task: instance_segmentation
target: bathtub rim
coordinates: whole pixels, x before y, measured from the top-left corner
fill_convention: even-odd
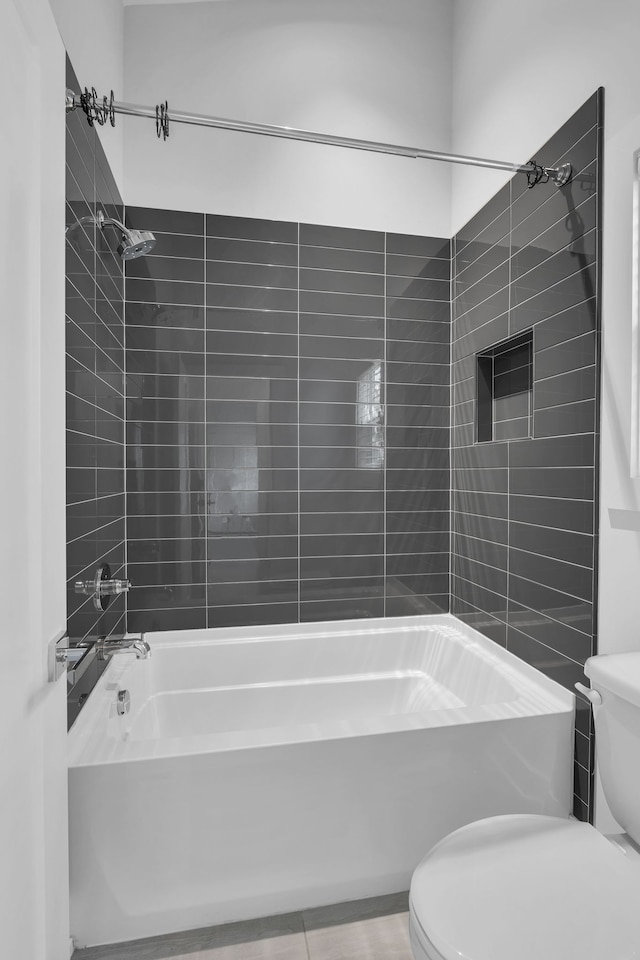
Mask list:
[[[133,661],[128,655],[114,657],[94,688],[87,704],[68,733],[68,765],[70,769],[175,758],[221,752],[282,747],[304,743],[401,733],[453,725],[506,721],[541,715],[573,712],[576,706],[573,693],[452,614],[435,614],[407,617],[379,618],[255,626],[212,628],[189,631],[166,631],[143,634],[153,649],[187,649],[214,645],[264,643],[280,640],[302,640],[344,633],[376,635],[398,630],[408,633],[426,626],[452,628],[463,641],[473,642],[481,657],[506,674],[520,694],[516,699],[500,704],[481,704],[365,719],[272,727],[259,730],[212,733],[152,740],[126,740],[105,736],[107,725],[113,717],[116,691],[126,684],[126,674]]]

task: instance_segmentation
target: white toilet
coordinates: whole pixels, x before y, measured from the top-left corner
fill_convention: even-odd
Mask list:
[[[610,810],[627,833],[608,839],[591,826],[575,820],[535,815],[506,815],[482,820],[458,829],[438,843],[415,869],[410,889],[410,931],[414,960],[638,960],[640,956],[640,652],[591,657],[584,668],[591,681],[590,699],[594,705],[600,775]]]

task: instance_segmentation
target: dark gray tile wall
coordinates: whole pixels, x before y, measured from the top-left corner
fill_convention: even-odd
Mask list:
[[[158,242],[151,256],[127,263],[126,302],[128,573],[134,585],[129,597],[129,630],[142,630],[399,615],[448,610],[449,583],[450,241],[323,226],[129,207],[129,224],[156,232]]]
[[[114,230],[101,231],[84,219],[94,217],[99,212],[122,219],[124,206],[94,128],[89,127],[80,111],[66,114],[66,376],[67,428],[67,524],[68,630],[72,641],[124,632],[125,596],[114,598],[105,613],[96,612],[89,597],[73,593],[74,580],[92,579],[98,565],[109,563],[113,576],[125,576],[124,413],[124,287],[122,263],[115,249],[119,235]],[[78,82],[67,60],[67,86],[79,90]]]
[[[454,237],[453,392],[453,507],[452,612],[570,689],[582,679],[585,659],[596,651],[597,470],[599,437],[599,308],[602,94],[599,90],[535,156],[546,165],[571,161],[575,176],[565,188],[543,183],[529,190],[523,177],[515,177]],[[533,437],[476,444],[476,354],[528,329],[533,332]],[[589,819],[593,811],[593,742],[589,706],[578,697],[573,811],[580,819]]]

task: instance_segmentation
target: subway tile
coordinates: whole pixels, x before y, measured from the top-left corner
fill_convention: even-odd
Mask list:
[[[326,270],[306,268],[301,268],[299,272],[300,291],[309,291],[356,294],[383,297],[385,290],[385,279],[382,275],[374,274],[348,272],[344,270]]]
[[[427,597],[419,597],[415,595],[405,595],[395,596],[387,594],[385,600],[385,616],[389,617],[449,613],[449,596],[448,592],[440,595],[431,595]]]
[[[300,468],[311,470],[369,470],[369,464],[371,460],[371,447],[337,447],[326,446],[322,447],[300,447]],[[383,467],[381,462],[377,472]]]
[[[449,491],[449,470],[435,470],[423,468],[419,465],[409,469],[405,466],[394,468],[389,467],[386,472],[387,486],[388,491],[408,491],[423,488],[430,494],[436,495],[442,490]],[[407,460],[402,457],[394,458],[394,463],[399,464]]]
[[[351,513],[318,513],[300,514],[300,532],[301,536],[345,534],[364,534],[381,533],[384,528],[384,516],[383,512],[369,513],[362,511]]]
[[[442,567],[437,573],[429,574],[408,574],[396,576],[386,575],[386,597],[407,598],[413,596],[425,597],[432,596],[444,596],[448,594],[449,586],[449,571],[448,556],[440,553]]]
[[[246,519],[253,524],[259,522],[256,517],[274,514],[286,514],[289,518],[297,514],[298,497],[297,490],[273,491],[267,489],[261,490],[241,490],[217,488],[202,495],[206,502],[205,511],[209,518],[208,523],[210,530],[216,529],[220,522],[227,522],[228,518],[234,518],[231,522],[243,525]]]
[[[511,445],[509,449],[510,464],[512,468],[535,467],[544,466],[548,467],[575,466],[593,467],[595,460],[595,442],[593,434],[581,434],[581,435],[543,439],[536,439],[526,442]]]
[[[584,400],[574,403],[570,403],[538,410],[534,410],[534,435],[539,438],[548,437],[556,437],[564,435],[573,435],[581,433],[593,434],[596,428],[596,405],[595,400]]]
[[[298,453],[296,447],[283,446],[277,447],[271,446],[257,447],[253,444],[238,444],[221,447],[212,446],[206,447],[206,463],[208,471],[216,471],[223,470],[243,472],[246,476],[251,470],[254,474],[262,469],[263,463],[266,469],[285,470],[296,470],[298,463]],[[193,460],[202,458],[194,454]],[[147,448],[141,448],[144,452]],[[200,448],[190,448],[196,450]]]
[[[561,282],[564,284],[564,296],[572,295],[575,301],[575,294],[570,294],[571,285],[567,279],[580,270],[579,276],[572,286],[579,290],[584,290],[585,297],[593,295],[592,281],[586,271],[595,262],[597,234],[593,230],[574,243],[550,257],[523,275],[513,280],[511,288],[511,301],[513,306],[520,305]]]
[[[283,266],[296,267],[298,260],[298,251],[295,243],[279,243],[271,241],[264,241],[206,237],[206,258],[210,261],[218,261],[218,268],[222,269],[222,261],[225,265],[231,263],[277,265]]]
[[[126,289],[128,300],[156,304],[164,303],[171,304],[200,306],[204,304],[204,295],[205,289],[204,284],[164,280],[149,280],[132,278],[127,280]]]
[[[127,350],[178,352],[203,353],[205,344],[204,331],[200,330],[158,327],[143,327],[139,326],[127,331]]]
[[[498,234],[498,238],[504,236],[509,226],[503,229],[502,222],[510,202],[510,185],[506,184],[470,219],[464,227],[459,230],[456,236],[456,257],[460,258],[469,242],[480,237],[486,236],[490,229],[493,235]]]
[[[456,511],[453,516],[453,525],[455,534],[479,539],[488,543],[492,542],[507,545],[509,534],[507,520],[503,518],[499,518]]]
[[[127,421],[132,424],[145,423],[149,424],[154,423],[202,423],[205,419],[205,405],[203,399],[177,398],[148,398],[128,397],[127,402]]]
[[[180,377],[203,377],[205,370],[205,358],[202,353],[178,351],[159,351],[137,350],[129,349],[127,353],[127,370],[128,378],[133,374]]]
[[[299,338],[299,356],[307,358],[325,358],[383,360],[385,351],[385,344],[383,340],[373,340],[362,337],[358,338],[322,336],[308,336],[304,335]]]
[[[384,337],[384,330],[385,322],[383,317],[366,317],[300,313],[300,335],[331,337],[350,337],[375,339]]]
[[[592,297],[537,323],[535,328],[534,339],[536,352],[549,348],[557,344],[572,340],[579,336],[596,330],[597,308],[596,300]]]
[[[298,603],[261,603],[256,605],[224,606],[210,606],[208,613],[208,625],[214,627],[219,627],[292,623],[298,621]]]
[[[320,292],[300,290],[299,297],[299,306],[302,313],[337,314],[351,316],[376,317],[383,317],[385,300],[382,296],[342,293]],[[298,298],[296,293],[296,305],[287,309],[296,309]]]
[[[488,615],[493,618],[506,623],[507,600],[503,595],[494,593],[478,584],[463,579],[457,576],[454,571],[452,575],[452,596],[477,609],[483,611]]]
[[[156,244],[152,251],[144,259],[151,259],[157,256],[203,260],[205,253],[205,243],[203,235],[189,235],[153,230],[156,240]]]
[[[388,382],[402,384],[409,383],[435,385],[448,385],[450,376],[448,363],[433,363],[425,362],[417,363],[408,361],[402,362],[389,361],[386,365]]]
[[[227,561],[241,561],[254,562],[269,561],[286,558],[298,558],[298,536],[250,536],[245,533],[240,533],[235,536],[223,536],[209,535],[207,542],[207,550],[208,560],[216,562]]]
[[[405,341],[412,342],[419,341],[436,344],[449,344],[451,337],[451,324],[447,322],[420,320],[416,321],[393,318],[389,318],[386,322],[387,339],[394,341]]]
[[[446,561],[449,552],[441,546],[445,542],[444,535],[431,539],[435,550],[427,552],[388,554],[385,558],[385,568],[387,578],[399,579],[407,576],[430,575],[441,575],[446,568]]]
[[[227,285],[236,285],[242,287],[263,287],[296,290],[298,285],[298,271],[297,266],[288,266],[264,264],[224,263],[208,260],[206,264],[206,279],[208,286]],[[209,301],[209,288],[207,302],[216,303],[217,295],[215,288]],[[292,309],[290,306],[282,309]]]
[[[219,355],[228,354],[240,354],[282,357],[292,357],[298,355],[298,338],[289,334],[285,334],[261,332],[248,332],[232,330],[228,331],[214,331],[208,330],[206,337],[206,349],[207,353]]]
[[[232,217],[206,214],[206,238],[214,237],[232,239],[257,240],[275,243],[289,243],[296,244],[298,239],[298,225],[292,222],[250,218]]]
[[[510,599],[509,603],[508,618],[509,625],[528,637],[546,646],[579,663],[583,663],[592,653],[592,641],[591,637],[568,625],[555,620],[538,610],[533,610],[523,606]]]
[[[441,280],[449,281],[451,274],[451,262],[449,258],[443,259],[437,258],[395,254],[388,254],[386,260],[386,271],[388,276],[399,277]]]
[[[560,313],[586,301],[595,306],[596,279],[595,264],[580,269],[570,276],[541,291],[523,302],[513,305],[511,311],[511,333],[515,334],[547,318],[553,313]],[[595,328],[595,316],[591,328]]]
[[[384,234],[379,232],[309,224],[300,224],[300,245],[305,245],[341,248],[352,250],[375,251],[384,251]]]
[[[556,407],[563,404],[592,399],[596,392],[596,367],[594,365],[543,379],[537,379],[534,388],[534,402],[536,410],[548,407]]]
[[[565,215],[563,219],[546,230],[526,246],[515,247],[511,263],[511,277],[516,280],[542,264],[554,255],[558,256],[558,264],[565,269],[566,273],[573,273],[577,265],[584,265],[584,257],[593,257],[595,250],[596,198],[592,197],[584,203],[569,217]]]
[[[421,341],[399,341],[387,339],[387,361],[392,362],[416,362],[448,364],[450,358],[449,343],[429,343]]]
[[[459,512],[473,514],[501,519],[507,519],[508,513],[508,497],[503,493],[497,493],[454,490],[452,497],[454,511]]]
[[[516,603],[539,611],[550,618],[565,624],[590,636],[593,631],[593,615],[592,604],[588,601],[552,588],[546,585],[525,579],[510,573],[509,582],[509,598]]]
[[[325,601],[307,601],[300,604],[300,622],[320,622],[328,620],[358,619],[365,618],[378,618],[384,616],[384,602],[382,598],[373,597],[373,598],[360,598],[345,600],[334,599]]]
[[[165,280],[204,283],[204,264],[202,259],[193,259],[164,256],[145,257],[130,260],[125,263],[126,276],[128,280],[133,278],[157,281]]]
[[[488,248],[476,259],[467,264],[462,257],[456,258],[455,289],[456,294],[470,288],[486,277],[493,274],[499,266],[509,260],[510,250],[510,241],[508,233],[506,236]]]
[[[301,447],[315,447],[319,448],[336,447],[349,447],[357,451],[362,447],[376,446],[378,437],[382,446],[383,440],[381,426],[368,426],[355,422],[351,424],[301,424],[299,429],[299,443]],[[298,438],[296,434],[296,443]]]
[[[506,543],[498,543],[476,537],[471,537],[459,532],[457,524],[452,546],[454,555],[502,570],[506,570],[508,566],[508,549]]]
[[[386,233],[386,249],[387,255],[418,256],[416,257],[449,259],[451,251],[451,242],[445,238],[415,236],[404,234]]]
[[[140,326],[151,328],[160,328],[165,327],[191,329],[202,329],[204,321],[204,312],[202,307],[171,304],[161,304],[135,303],[127,301],[125,305],[125,321],[128,334],[131,328]]]
[[[551,586],[557,590],[588,601],[592,601],[592,572],[590,568],[523,551],[511,546],[509,553],[509,563],[510,575],[524,578],[547,586]]]
[[[255,425],[257,432],[262,432],[268,425],[289,424],[297,423],[297,413],[298,409],[296,403],[291,401],[227,400],[206,400],[204,408],[206,412],[206,419],[208,423],[228,424],[248,424]]]
[[[151,632],[159,630],[179,630],[204,629],[207,625],[207,612],[205,607],[193,608],[162,609],[146,610],[133,608],[130,602],[128,607],[127,622],[129,631],[134,633],[139,632]]]
[[[157,231],[175,234],[189,234],[202,236],[204,231],[204,217],[203,213],[167,210],[163,209],[129,206],[128,204],[126,212],[126,226],[141,230]]]
[[[509,471],[505,468],[488,468],[479,469],[467,468],[457,468],[454,477],[454,488],[463,491],[476,491],[494,493],[507,493],[509,486]]]
[[[301,468],[299,479],[301,491],[374,491],[383,489],[383,471],[379,469],[370,469],[366,468],[358,469],[307,469]]]
[[[167,563],[186,562],[195,563],[206,560],[206,540],[203,536],[190,538],[160,538],[137,540],[129,539],[127,545],[127,553],[128,563]],[[133,597],[133,606],[137,606]]]
[[[326,514],[335,514],[344,513],[349,514],[361,512],[379,512],[383,510],[384,504],[383,490],[355,490],[344,489],[338,490],[300,491],[300,508],[301,514],[315,513]]]
[[[453,343],[452,356],[454,362],[468,357],[472,370],[475,363],[475,353],[493,346],[505,340],[509,334],[509,315],[506,311],[504,314],[489,320],[479,327],[462,336],[456,338]],[[466,379],[466,377],[460,377],[457,379]],[[465,373],[469,375],[465,367]]]
[[[231,307],[255,310],[297,311],[298,307],[298,291],[294,289],[244,286],[220,283],[206,283],[206,302],[208,307]]]
[[[299,376],[301,380],[317,380],[322,381],[328,386],[330,381],[346,381],[357,382],[366,379],[374,382],[378,377],[378,370],[382,370],[381,362],[377,357],[357,359],[321,358],[309,358],[301,357],[299,364]],[[382,381],[383,375],[381,371],[380,380]],[[301,399],[303,399],[302,391],[301,383]],[[304,399],[309,399],[306,395]]]
[[[214,559],[208,559],[207,568],[208,584],[226,583],[275,581],[286,580],[296,580],[298,575],[298,560],[294,558],[278,558],[242,560],[218,560]]]
[[[300,268],[313,268],[325,270],[359,272],[370,274],[384,274],[384,256],[382,252],[373,252],[318,246],[312,246],[300,245]]]
[[[300,599],[302,604],[311,601],[337,601],[375,598],[384,596],[384,576],[376,577],[362,577],[342,578],[338,581],[331,579],[312,579],[302,580],[300,586]]]
[[[491,594],[507,597],[507,575],[506,570],[501,570],[473,560],[467,557],[457,555],[452,557],[452,569],[456,578],[481,589]]]
[[[152,445],[169,445],[173,447],[195,445],[204,445],[205,441],[204,422],[188,422],[175,420],[170,422],[148,421],[137,421],[130,419],[126,423],[127,443],[133,447]],[[136,457],[140,453],[136,451]]]
[[[393,299],[402,298],[434,301],[450,301],[450,283],[448,279],[444,280],[387,276],[386,285],[386,296]]]
[[[216,608],[232,606],[237,608],[236,616],[238,625],[242,625],[243,621],[240,616],[241,605],[249,606],[255,604],[297,604],[298,600],[298,580],[290,581],[270,581],[243,583],[231,583],[209,584],[207,591],[207,600],[209,608]],[[209,610],[216,620],[216,625],[223,625],[218,622],[219,616],[224,618],[225,610]],[[268,621],[255,621],[265,623]]]
[[[388,425],[387,434],[387,444],[400,446],[407,445],[398,440],[401,431],[422,427],[436,427],[449,428],[450,412],[449,407],[444,405],[425,406],[411,405],[401,406],[389,404],[386,409],[386,420]],[[408,436],[416,436],[410,432]]]
[[[271,310],[253,310],[236,308],[212,307],[208,306],[206,312],[206,327],[208,331],[242,331],[252,333],[292,334],[296,336],[298,328],[297,314],[293,312],[283,312]]]
[[[536,351],[534,361],[536,379],[542,379],[596,364],[596,336],[594,331],[557,344],[551,348]]]
[[[424,489],[401,490],[388,489],[386,493],[386,506],[389,518],[394,512],[415,511],[431,511],[434,523],[434,529],[445,529],[449,523],[443,514],[449,511],[449,489],[438,490]]]
[[[206,508],[206,497],[204,491],[177,491],[165,493],[150,492],[136,493],[129,491],[127,495],[127,515],[133,517],[146,515],[153,516],[178,515],[183,513],[195,515],[204,515]]]
[[[300,536],[300,557],[341,556],[370,556],[384,553],[384,536],[380,533],[373,534],[341,534],[321,536]]]
[[[417,300],[406,298],[396,298],[386,297],[386,314],[388,318],[395,319],[449,323],[451,319],[451,306],[449,300]]]
[[[324,556],[300,556],[300,575],[301,581],[320,579],[328,579],[337,581],[354,576],[355,562],[353,556],[328,555]],[[384,558],[383,553],[360,556],[357,559],[357,573],[359,577],[380,577],[384,575]]]
[[[591,500],[568,500],[537,495],[529,496],[512,495],[509,499],[509,519],[519,522],[536,524],[542,527],[549,527],[583,533],[592,533],[594,528],[594,506]]]
[[[441,553],[448,545],[448,531],[423,531],[416,533],[386,533],[386,553],[387,557],[397,554],[430,554]]]
[[[391,383],[387,384],[386,395],[387,405],[421,405],[448,406],[450,389],[447,382],[439,384]]]
[[[255,370],[253,375],[245,376],[243,370],[238,367],[236,375],[228,375],[224,366],[219,365],[221,372],[219,376],[206,376],[206,391],[207,401],[214,400],[279,401],[295,402],[297,398],[298,388],[297,382],[293,378],[285,379],[273,379],[269,377],[269,371]],[[293,367],[287,366],[286,373],[293,373]],[[202,384],[204,390],[205,379]]]
[[[386,524],[387,534],[395,534],[433,532],[441,532],[447,530],[449,526],[449,512],[445,509],[441,512],[434,512],[428,497],[425,497],[424,511],[411,510],[396,512],[391,512],[387,505]]]
[[[516,468],[510,470],[510,495],[526,495],[540,497],[556,497],[579,500],[593,500],[594,492],[594,478],[592,469],[579,467],[568,468],[539,467],[533,470]]]
[[[571,659],[533,639],[509,625],[507,639],[507,649],[518,656],[526,662],[540,670],[547,676],[559,683],[572,692],[575,682],[585,682],[583,668]]]
[[[203,357],[199,357],[199,361],[206,360],[206,373],[207,379],[222,377],[255,379],[259,378],[278,379],[296,379],[298,367],[298,361],[296,357],[288,356],[281,357],[277,356],[227,354],[221,355],[210,353]]]

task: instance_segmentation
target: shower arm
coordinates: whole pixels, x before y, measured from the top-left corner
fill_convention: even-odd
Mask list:
[[[390,155],[448,162],[525,174],[531,187],[550,180],[560,187],[570,180],[572,171],[571,164],[565,163],[557,167],[546,167],[533,160],[521,164],[442,152],[380,142],[331,135],[289,127],[243,121],[192,113],[169,111],[167,101],[153,108],[140,105],[118,102],[113,99],[113,90],[110,97],[99,98],[94,88],[89,92],[86,87],[84,93],[78,94],[68,88],[66,92],[66,112],[79,108],[84,111],[90,124],[103,125],[108,121],[115,126],[115,114],[144,117],[155,120],[157,136],[166,140],[169,135],[169,121],[194,125],[341,147]]]

